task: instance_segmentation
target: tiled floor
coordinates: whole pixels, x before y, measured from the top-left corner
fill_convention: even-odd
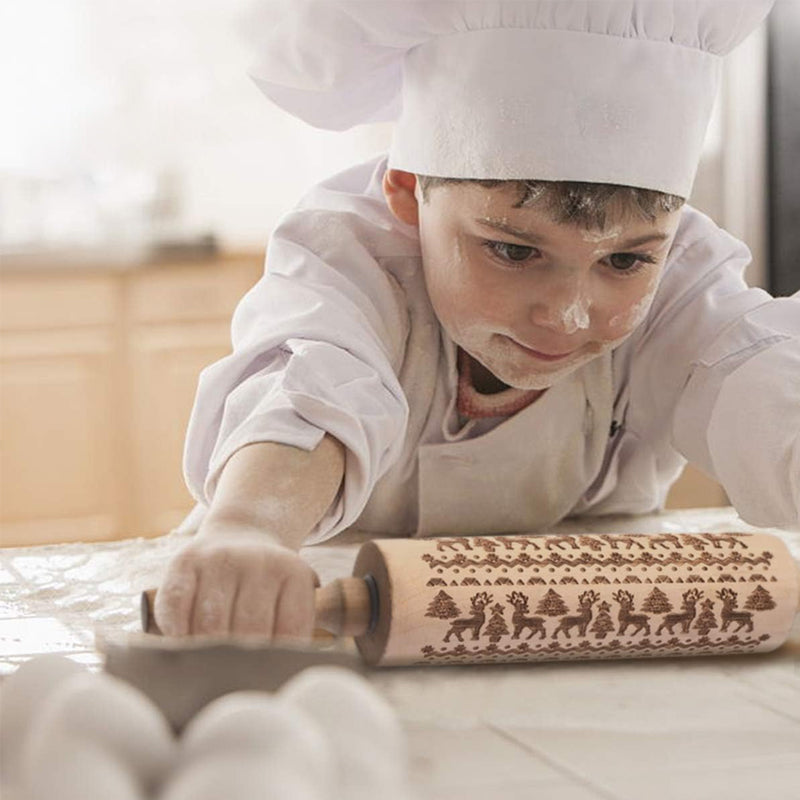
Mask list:
[[[375,670],[368,677],[396,709],[408,735],[413,783],[420,800],[478,800],[538,798],[545,800],[667,800],[675,797],[696,800],[798,800],[800,783],[800,619],[796,619],[791,639],[779,651],[766,655],[673,660],[549,663],[530,665]],[[186,538],[172,533],[155,541],[141,539],[95,545],[69,545],[0,550],[0,675],[10,673],[21,662],[41,652],[60,652],[99,670],[103,661],[93,648],[95,629],[137,631],[139,627],[138,593],[144,587],[156,585],[167,560]],[[694,510],[641,519],[564,523],[560,532],[657,532],[749,530],[730,510]],[[359,537],[306,551],[323,582],[349,573]],[[787,542],[800,563],[800,533],[779,533]]]

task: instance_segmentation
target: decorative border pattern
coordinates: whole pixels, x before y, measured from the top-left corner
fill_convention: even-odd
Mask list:
[[[430,550],[419,556],[430,576],[425,585],[430,591],[425,616],[442,622],[430,625],[431,640],[422,645],[417,663],[470,663],[719,654],[757,651],[771,639],[763,624],[777,605],[767,586],[777,580],[773,568],[774,554],[768,551],[754,552],[746,535],[710,534],[687,535],[598,535],[526,537],[460,537],[432,540]]]

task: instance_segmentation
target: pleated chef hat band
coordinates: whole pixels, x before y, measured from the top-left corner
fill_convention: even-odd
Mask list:
[[[260,58],[251,75],[275,103],[319,128],[344,129],[365,122],[396,120],[388,165],[415,173],[454,178],[564,180],[620,184],[653,189],[686,197],[690,194],[721,74],[721,57],[743,40],[766,16],[774,0],[483,0],[440,2],[435,0],[274,0],[261,6],[254,22]]]

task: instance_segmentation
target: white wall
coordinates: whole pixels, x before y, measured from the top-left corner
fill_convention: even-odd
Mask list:
[[[136,227],[132,209],[153,203],[153,191],[161,187],[160,208],[177,212],[172,230],[189,234],[211,229],[230,247],[262,246],[271,227],[307,188],[323,178],[387,148],[390,134],[388,126],[373,126],[338,135],[314,130],[272,107],[245,73],[251,59],[236,26],[251,0],[24,0],[0,4],[0,104],[4,121],[0,128],[0,180],[6,185],[0,230],[6,240],[22,241],[37,234],[37,225],[28,216],[52,214],[53,194],[78,205],[85,203],[84,216],[92,213],[99,201],[103,219]],[[50,239],[66,236],[69,219],[50,223]],[[91,235],[94,229],[76,219],[72,222]],[[87,184],[95,188],[95,202],[89,202]]]
[[[372,126],[341,134],[317,131],[273,108],[245,73],[252,57],[237,26],[253,0],[7,0],[0,7],[0,244],[22,245],[37,239],[58,243],[112,238],[114,242],[159,233],[173,236],[215,232],[225,247],[261,248],[278,218],[315,182],[387,148],[390,136],[389,126]],[[708,141],[693,200],[751,244],[758,259],[763,259],[763,68],[765,44],[758,36],[735,54]]]

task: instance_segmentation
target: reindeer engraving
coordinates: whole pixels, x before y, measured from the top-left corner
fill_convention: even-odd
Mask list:
[[[529,547],[534,550],[541,550],[541,547],[533,541],[531,537],[515,537],[508,535],[504,535],[499,538],[501,543],[506,550],[513,550],[515,546],[520,548],[524,551]]]
[[[529,629],[528,640],[536,633],[540,633],[540,638],[544,639],[546,635],[544,624],[544,618],[537,616],[528,616],[529,609],[528,604],[528,598],[522,593],[518,591],[513,591],[507,598],[508,602],[512,604],[515,610],[512,615],[512,623],[514,627],[513,633],[511,638],[518,639],[521,633],[525,628]]]
[[[653,535],[649,537],[649,541],[654,549],[659,546],[667,550],[669,549],[668,545],[672,545],[676,549],[681,549],[681,544],[679,538],[673,534],[662,534],[660,535]]]
[[[563,550],[564,545],[568,545],[574,550],[580,549],[575,536],[567,535],[559,536],[551,535],[545,541],[545,545],[548,550],[552,550],[556,546],[559,550]]]
[[[452,620],[451,625],[444,638],[444,642],[449,641],[451,635],[455,633],[457,640],[463,642],[462,634],[467,630],[472,630],[472,640],[478,639],[486,616],[485,609],[494,597],[486,592],[481,592],[474,595],[470,598],[472,616]]]
[[[570,628],[578,626],[578,631],[580,636],[585,636],[588,625],[592,618],[592,605],[599,600],[600,596],[592,590],[588,590],[579,596],[579,606],[581,610],[578,615],[570,616],[564,616],[559,625],[553,633],[553,638],[557,638],[558,632],[563,632],[568,640],[570,637]]]
[[[696,588],[686,592],[682,595],[683,601],[681,607],[685,610],[681,613],[672,613],[666,615],[656,631],[657,636],[665,626],[670,634],[674,634],[673,627],[675,624],[680,623],[682,632],[687,634],[690,626],[696,615],[696,605],[701,596],[701,592]]]
[[[626,550],[630,550],[635,545],[641,550],[645,550],[645,545],[640,541],[646,537],[640,536],[622,535],[614,535],[607,538],[612,549],[617,550],[620,544],[627,544]]]
[[[736,545],[740,547],[744,550],[747,550],[747,546],[742,537],[734,534],[715,534],[707,533],[701,535],[703,539],[710,541],[714,548],[721,549],[723,543],[728,544],[730,549],[735,549]]]
[[[705,552],[708,543],[697,536],[689,534],[682,534],[680,538],[684,546],[690,547],[701,552]]]
[[[595,537],[582,535],[578,537],[579,544],[586,549],[598,552],[602,550],[605,542]]]
[[[444,552],[445,549],[449,549],[456,552],[458,547],[460,547],[464,550],[472,550],[472,547],[468,540],[464,537],[458,537],[460,538],[444,539],[439,539],[436,543],[436,548],[437,552]]]
[[[739,632],[746,624],[748,632],[753,632],[753,626],[752,615],[750,612],[738,611],[736,609],[738,601],[736,592],[728,588],[724,588],[716,593],[717,597],[722,600],[723,604],[721,615],[723,622],[720,631],[727,631],[729,625],[733,622],[738,623],[738,626],[734,632]]]
[[[629,592],[620,590],[612,595],[613,599],[620,604],[618,619],[620,623],[618,634],[623,635],[630,624],[634,626],[633,634],[634,635],[644,628],[647,635],[651,635],[649,617],[644,614],[632,614],[634,600],[633,595]]]

